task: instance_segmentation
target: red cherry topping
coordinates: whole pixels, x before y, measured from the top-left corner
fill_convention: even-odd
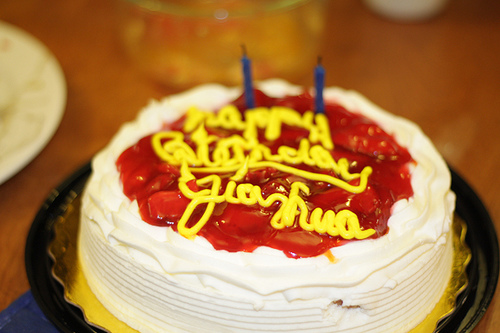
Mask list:
[[[292,182],[302,181],[311,189],[310,193],[302,197],[311,211],[316,207],[337,212],[343,209],[349,209],[359,217],[361,229],[376,229],[373,239],[388,233],[387,221],[391,214],[391,208],[396,201],[413,196],[408,167],[411,157],[406,149],[398,145],[393,136],[387,133],[371,120],[361,115],[347,111],[343,106],[326,102],[326,108],[334,149],[330,152],[336,161],[343,157],[351,162],[350,173],[360,172],[366,165],[372,167],[373,171],[369,177],[367,189],[359,194],[354,194],[326,183],[316,182],[270,168],[250,170],[241,182],[259,185],[264,199],[275,192],[288,196]],[[248,206],[224,202],[215,206],[213,214],[197,235],[205,237],[217,250],[250,252],[260,246],[267,246],[284,252],[288,257],[295,258],[318,256],[333,247],[354,241],[303,230],[296,221],[294,226],[275,230],[269,222],[281,205],[277,202],[270,207]],[[179,169],[159,159],[151,147],[151,137],[147,136],[122,153],[117,162],[125,195],[132,200],[137,200],[143,220],[150,224],[171,227],[177,231],[176,225],[191,200],[183,196],[178,187]],[[256,105],[268,107],[275,105],[286,106],[303,113],[313,109],[314,100],[308,93],[282,98],[272,98],[256,90]],[[281,144],[297,148],[301,139],[309,135],[305,129],[283,126],[281,137],[274,141],[265,143],[274,152]],[[183,117],[174,123],[164,125],[167,130],[182,131],[185,118]],[[233,102],[244,116],[245,108],[244,99],[243,95]],[[210,129],[210,135],[228,136],[234,134],[227,130]],[[329,170],[320,170],[304,165],[293,166],[312,172],[321,172],[335,175]],[[191,220],[198,220],[206,207],[202,205],[191,215]],[[221,194],[229,181],[228,175],[222,175]],[[196,181],[192,180],[186,184],[193,191],[199,191]],[[265,140],[261,132],[258,138]]]

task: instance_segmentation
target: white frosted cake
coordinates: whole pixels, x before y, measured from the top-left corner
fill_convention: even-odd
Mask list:
[[[430,141],[415,124],[380,109],[355,92],[332,88],[324,89],[325,114],[312,112],[314,98],[301,88],[279,80],[258,83],[257,108],[244,111],[240,88],[207,85],[154,102],[141,111],[136,120],[123,126],[107,147],[97,154],[92,163],[92,174],[83,195],[78,245],[79,261],[92,292],[115,317],[141,332],[407,332],[424,320],[441,297],[449,281],[453,256],[450,228],[456,199],[450,188],[451,177],[447,166]]]

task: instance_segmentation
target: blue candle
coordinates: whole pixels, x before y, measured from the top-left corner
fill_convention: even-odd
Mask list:
[[[323,94],[325,74],[325,70],[323,66],[321,64],[321,58],[319,58],[318,63],[315,69],[315,87],[316,91],[315,102],[315,112],[318,113],[324,113],[325,111]]]
[[[243,50],[243,56],[241,60],[243,69],[244,81],[244,89],[246,104],[248,109],[254,108],[255,106],[254,92],[253,87],[251,73],[251,62],[249,58],[248,58],[246,54],[246,50],[244,46],[242,46]]]

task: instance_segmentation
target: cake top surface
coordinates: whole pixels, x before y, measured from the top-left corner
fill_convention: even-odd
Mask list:
[[[376,120],[347,109],[335,101],[326,101],[325,114],[313,112],[315,99],[307,92],[273,97],[256,90],[257,107],[247,110],[242,96],[217,108],[189,107],[179,119],[164,123],[158,130],[143,137],[123,152],[116,161],[125,195],[131,200],[137,200],[142,219],[151,225],[170,227],[186,238],[203,236],[218,250],[251,252],[262,245],[282,251],[289,257],[295,258],[316,256],[348,242],[381,237],[389,231],[388,222],[395,202],[409,199],[413,194],[410,169],[415,162],[409,152],[377,124]]]

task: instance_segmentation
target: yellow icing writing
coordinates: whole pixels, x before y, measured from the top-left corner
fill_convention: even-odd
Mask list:
[[[366,189],[368,178],[372,171],[371,167],[366,167],[359,173],[350,174],[348,161],[344,158],[335,161],[329,152],[333,147],[327,117],[323,114],[315,114],[309,111],[302,115],[292,109],[284,107],[258,108],[246,111],[244,121],[236,107],[230,105],[223,108],[216,114],[201,111],[195,107],[189,108],[183,130],[190,133],[195,149],[186,143],[183,132],[168,131],[156,133],[152,138],[153,149],[161,159],[173,165],[180,166],[179,189],[185,197],[191,200],[177,225],[179,234],[189,238],[195,236],[207,222],[213,213],[216,204],[225,202],[233,204],[253,205],[257,204],[263,207],[269,207],[279,201],[279,208],[272,217],[270,222],[273,228],[280,229],[293,226],[298,215],[299,225],[302,229],[341,237],[345,239],[364,239],[376,233],[373,229],[362,230],[357,216],[349,210],[343,210],[337,213],[330,210],[324,211],[319,207],[310,212],[302,196],[309,196],[310,188],[302,182],[292,182],[289,196],[279,193],[274,193],[264,198],[260,187],[249,183],[240,183],[251,169],[271,168],[310,180],[328,183],[353,193],[361,193]],[[280,137],[283,124],[309,130],[309,137],[301,140],[298,148],[280,146],[275,155],[270,148],[258,142],[258,129],[263,129],[266,140],[273,141]],[[222,138],[208,134],[206,127],[240,131],[242,135],[235,134]],[[340,177],[307,171],[290,166],[304,164],[332,171]],[[195,210],[199,205],[205,205],[202,217],[191,226],[187,225]],[[222,179],[218,174],[232,174],[223,193],[220,193]],[[194,191],[187,184],[193,180],[202,190]],[[198,180],[192,172],[211,174]],[[358,178],[357,186],[349,182]],[[215,142],[215,147],[211,152],[209,146]]]

